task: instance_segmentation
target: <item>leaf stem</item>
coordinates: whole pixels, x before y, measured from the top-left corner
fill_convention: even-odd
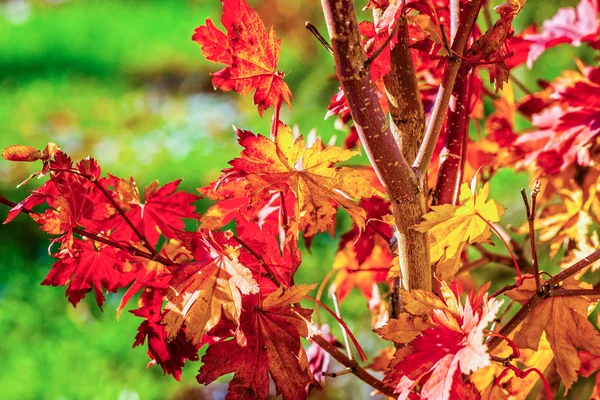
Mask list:
[[[342,329],[342,334],[347,353],[349,358],[351,359],[355,358],[353,356],[352,350],[350,346],[350,342],[348,338],[348,334],[344,328],[344,327],[340,322],[340,326]],[[334,308],[335,313],[339,319],[343,321],[340,310],[338,299],[336,294],[335,291],[333,291],[329,293],[331,297],[333,302]]]
[[[475,212],[491,229],[500,239],[503,243],[510,255],[517,272],[517,278],[518,276],[517,283],[519,286],[523,279],[522,277],[519,265],[513,252],[511,248],[504,237],[500,233],[492,223],[482,216],[479,212],[475,210]]]
[[[326,305],[320,301],[310,296],[306,295],[305,298],[312,301],[316,304],[323,308],[331,314],[336,320],[340,325],[342,327],[343,331],[347,333],[350,339],[355,346],[358,352],[360,357],[363,362],[367,360],[366,356],[362,348],[357,340],[341,317],[336,314],[333,310]],[[353,359],[351,351],[347,347],[348,351],[348,357],[351,361]]]

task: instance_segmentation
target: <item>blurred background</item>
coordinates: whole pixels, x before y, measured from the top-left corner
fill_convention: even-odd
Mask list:
[[[210,16],[219,25],[221,3],[217,0],[30,0],[0,1],[0,148],[17,143],[42,148],[52,140],[76,160],[92,154],[104,170],[123,177],[133,176],[142,188],[156,179],[163,183],[183,177],[182,187],[190,192],[213,181],[239,151],[231,125],[267,134],[271,111],[261,120],[250,97],[213,91],[209,72],[222,68],[203,59],[199,46],[190,40],[193,30]],[[146,368],[148,360],[145,347],[131,348],[140,319],[126,312],[116,321],[119,296],[110,294],[101,313],[90,298],[73,308],[67,303],[63,288],[39,287],[53,260],[48,256],[48,240],[27,217],[21,216],[9,226],[0,226],[0,399],[179,399],[224,398],[226,380],[204,390],[194,379],[199,363],[186,366],[180,384],[156,367]],[[298,0],[251,0],[267,25],[274,25],[279,38],[283,38],[280,65],[295,96],[292,113],[284,107],[281,119],[306,134],[313,128],[326,140],[337,134],[333,119],[324,120],[327,104],[337,89],[331,57],[303,27],[306,20],[313,22],[325,34],[319,2]],[[330,269],[338,239],[323,234],[315,239],[311,253],[306,254],[296,282],[320,282]],[[343,303],[343,314],[370,357],[375,355],[382,344],[371,332],[371,322],[365,300],[355,292]],[[573,54],[586,58],[590,56],[563,46],[546,52],[531,72],[521,68],[516,74],[531,88],[535,87],[535,77],[554,78],[564,68],[574,68]],[[506,185],[516,188],[526,185],[529,177],[503,170],[492,182],[492,196],[509,208],[504,222],[518,224],[524,219],[518,191],[506,191]],[[0,161],[0,194],[17,202],[41,182],[35,180],[17,190],[16,186],[39,166]],[[516,25],[522,26],[551,17],[557,9],[577,2],[529,0]],[[364,398],[371,390],[348,377],[335,378],[332,388],[314,398]],[[485,267],[476,278],[480,281],[494,280],[496,286],[511,276]],[[345,216],[339,217],[341,232],[350,225]],[[4,219],[8,209],[0,207],[0,219]],[[209,204],[198,202],[200,212]]]

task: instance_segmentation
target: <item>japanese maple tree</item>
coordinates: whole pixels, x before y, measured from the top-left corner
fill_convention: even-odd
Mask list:
[[[336,119],[347,135],[341,147],[302,135],[279,118],[284,103],[291,108],[293,96],[278,65],[282,43],[246,0],[223,0],[222,29],[209,18],[192,36],[205,58],[225,66],[211,75],[214,88],[252,96],[260,116],[272,110],[271,131],[266,135],[235,127],[241,151],[216,181],[192,194],[179,190],[179,180],[162,185],[154,181],[141,193],[134,180],[103,174],[95,158],[74,161],[53,142],[41,150],[24,145],[8,146],[1,155],[10,162],[41,162],[41,168],[30,177],[45,177],[45,182],[17,204],[0,196],[0,201],[10,208],[5,224],[25,213],[50,235],[52,256],[56,259],[42,285],[63,286],[73,307],[92,291],[100,308],[107,292],[123,291],[119,312],[136,299],[133,314],[142,319],[133,346],[146,346],[150,361],[178,380],[186,361],[198,361],[203,346],[197,382],[206,385],[232,372],[227,399],[265,398],[272,392],[286,399],[304,399],[340,374],[351,373],[383,395],[400,399],[523,399],[532,394],[547,397],[567,395],[579,378],[597,374],[592,398],[600,399],[600,333],[590,317],[600,294],[596,271],[600,264],[600,165],[600,68],[575,59],[574,68],[549,81],[541,76],[536,89],[530,90],[514,77],[513,68],[531,67],[545,50],[556,45],[586,46],[593,51],[600,49],[599,1],[582,0],[574,7],[561,8],[543,24],[515,32],[513,25],[526,0],[508,0],[493,9],[483,0],[373,0],[357,5],[372,12],[372,20],[358,22],[353,0],[321,0],[331,44],[308,22],[307,27],[331,54],[340,88],[322,114]],[[530,172],[531,190],[521,189],[523,226],[509,229],[502,221],[505,208],[490,197],[490,181],[501,167]],[[355,287],[363,294],[373,315],[373,333],[389,343],[370,361],[339,312],[339,305]],[[331,271],[323,282],[297,282],[295,275],[314,236],[322,233],[341,237]],[[489,265],[511,267],[515,281],[492,293],[489,283],[477,285],[470,272]],[[334,337],[309,306],[329,312],[341,327],[342,337]],[[542,250],[563,269],[554,275],[537,258]],[[353,226],[343,233],[335,225],[338,212],[348,214]],[[194,203],[203,196],[215,202],[203,215],[197,214]],[[362,153],[368,157],[368,165],[345,163]],[[196,221],[196,228],[186,230],[186,220]],[[331,357],[342,366],[331,367]]]

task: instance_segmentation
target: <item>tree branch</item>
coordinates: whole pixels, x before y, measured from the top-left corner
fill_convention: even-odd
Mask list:
[[[425,175],[444,121],[452,92],[461,63],[460,58],[454,55],[454,53],[462,55],[465,48],[473,26],[480,10],[483,0],[470,0],[465,4],[464,17],[459,25],[455,39],[452,44],[452,54],[448,58],[444,71],[441,84],[436,99],[429,124],[425,133],[425,137],[413,166],[413,167],[419,171],[421,178]]]
[[[406,160],[402,155],[388,125],[384,114],[380,106],[376,91],[368,71],[363,68],[366,58],[361,42],[353,0],[322,0],[322,5],[333,49],[337,75],[346,96],[354,123],[366,153],[379,179],[393,203],[398,203],[412,200],[420,191],[419,182],[414,172]]]
[[[410,47],[410,42],[407,19],[401,16],[394,28],[396,43],[390,50],[390,72],[384,77],[384,81],[390,112],[390,129],[405,159],[410,163],[414,161],[423,137],[425,126],[425,115]],[[397,253],[399,258],[400,270],[400,277],[395,279],[390,299],[390,318],[397,318],[401,310],[401,302],[399,288],[431,290],[431,266],[429,251],[428,235],[411,229],[413,225],[421,222],[422,216],[427,210],[426,190],[424,186],[418,196],[411,201],[392,204],[392,209],[396,222]],[[374,11],[374,19],[376,23],[380,15]]]
[[[459,191],[462,178],[462,171],[461,167],[463,158],[466,156],[466,137],[468,130],[468,119],[470,96],[470,83],[468,75],[471,68],[464,63],[459,70],[450,101],[448,115],[446,125],[446,140],[443,148],[440,154],[440,166],[438,174],[435,192],[435,197],[437,204],[456,204],[458,199]]]
[[[504,336],[508,336],[529,314],[541,301],[553,295],[553,292],[559,292],[556,296],[567,295],[562,293],[571,291],[553,287],[557,284],[587,267],[596,261],[600,260],[600,248],[586,257],[571,265],[571,266],[550,278],[542,287],[544,290],[535,293],[508,322],[502,327],[498,333]],[[501,342],[503,338],[493,336],[488,343],[488,348],[491,353]],[[590,291],[586,291],[586,295],[595,295],[595,288]]]
[[[326,339],[319,335],[311,336],[311,340],[312,340],[341,364],[346,367],[349,368],[352,373],[361,380],[388,397],[397,397],[392,388],[388,386],[383,382],[367,372],[365,369],[358,365],[356,361],[350,359],[335,346],[327,341]]]

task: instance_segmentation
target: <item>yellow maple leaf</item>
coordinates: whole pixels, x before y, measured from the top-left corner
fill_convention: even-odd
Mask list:
[[[504,208],[494,200],[487,201],[489,194],[489,186],[487,182],[476,195],[476,182],[474,178],[470,187],[463,183],[460,196],[460,206],[447,204],[438,206],[432,206],[431,211],[423,216],[424,221],[412,227],[419,232],[428,232],[431,243],[430,254],[432,262],[439,262],[436,271],[436,276],[442,280],[451,280],[458,270],[460,255],[464,248],[468,244],[485,242],[489,240],[491,233],[489,222],[495,222],[499,221],[504,212]]]
[[[588,309],[593,300],[584,296],[557,296],[542,300],[521,324],[521,328],[515,333],[514,342],[521,348],[526,348],[538,350],[541,336],[544,332],[553,352],[557,371],[564,383],[567,392],[578,377],[578,371],[581,363],[576,349],[584,349],[596,354],[600,354],[600,334],[588,320]],[[509,297],[522,303],[526,301],[534,295],[536,291],[535,281],[532,279],[524,280],[523,285],[506,293]],[[576,280],[572,276],[562,283],[562,289],[590,289],[591,285]]]

